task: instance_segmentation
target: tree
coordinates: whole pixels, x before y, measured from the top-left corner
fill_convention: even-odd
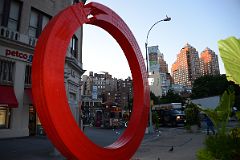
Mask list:
[[[178,94],[174,93],[174,91],[173,90],[169,90],[165,96],[162,96],[162,98],[160,98],[160,102],[161,104],[170,103],[184,103],[184,98],[183,98]]]
[[[156,95],[152,92],[150,92],[150,99],[153,100],[154,104],[159,104],[160,102],[160,97],[154,96]]]
[[[192,103],[191,103],[187,104],[187,105],[184,111],[186,115],[186,125],[189,126],[194,125],[198,125],[200,128],[200,120],[199,113],[199,109],[197,105]]]
[[[194,81],[192,91],[192,98],[201,98],[213,96],[220,95],[222,95],[224,91],[228,88],[229,84],[229,82],[228,82],[225,74],[221,75],[214,75],[216,76],[211,75],[207,75],[200,77]]]
[[[238,108],[239,111],[240,109],[240,86],[236,84],[236,83],[232,81],[228,81],[225,74],[221,75],[217,75],[215,76],[209,75],[203,76],[195,80],[193,84],[192,93],[191,98],[201,98],[213,96],[222,95],[226,89],[227,90],[231,85],[234,89],[236,98],[234,106]]]

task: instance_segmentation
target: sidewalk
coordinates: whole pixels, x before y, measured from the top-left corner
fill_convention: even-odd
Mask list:
[[[195,160],[196,158],[195,154],[197,150],[203,146],[203,142],[206,135],[203,133],[187,133],[185,129],[181,128],[163,128],[159,132],[149,135],[145,135],[144,139],[141,144],[141,145],[131,160],[160,160],[178,160]],[[3,160],[63,160],[64,158],[60,156],[54,156],[54,147],[46,137],[25,137],[27,138],[4,139],[0,139],[0,159]],[[173,146],[173,152],[168,150]]]
[[[201,132],[195,133],[189,133],[185,130],[176,128],[175,130],[170,130],[166,132],[160,132],[159,138],[152,139],[146,140],[143,141],[140,147],[132,159],[133,160],[196,160],[196,154],[197,150],[198,150],[204,146],[203,143],[206,136],[205,134]],[[173,148],[173,151],[168,151],[172,149]]]

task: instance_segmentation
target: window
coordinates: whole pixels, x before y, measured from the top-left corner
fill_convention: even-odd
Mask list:
[[[36,13],[33,9],[33,11],[31,11],[30,23],[29,28],[29,36],[33,37],[37,37],[38,23],[38,16],[37,11]]]
[[[80,0],[73,0],[72,3],[72,4],[79,3],[80,1]],[[81,0],[82,1],[81,2],[86,3],[86,0]]]
[[[78,58],[77,53],[78,55],[78,40],[76,36],[74,35],[71,40],[70,46],[71,48],[71,55],[75,58],[77,59]]]
[[[14,31],[18,31],[20,22],[20,16],[21,12],[22,4],[20,1],[10,0],[6,0],[4,3],[3,0],[0,0],[1,7],[0,8],[0,14],[2,22],[2,25],[9,28],[10,29]],[[2,7],[4,8],[1,8]]]
[[[0,107],[0,129],[8,129],[10,127],[10,123],[11,109],[9,108],[4,107]]]
[[[15,1],[11,1],[10,11],[8,21],[8,28],[14,31],[17,31],[19,26],[20,12],[20,8],[21,6],[19,2]]]
[[[79,3],[79,0],[73,0],[72,3],[72,4]]]
[[[42,12],[37,10],[37,9],[32,8],[30,17],[29,28],[29,36],[38,38],[40,34],[46,25],[49,21],[51,17],[50,16],[45,14],[46,13],[42,13]]]
[[[25,85],[31,85],[31,75],[32,67],[30,65],[26,65],[25,76]]]
[[[68,98],[72,101],[76,101],[76,94],[71,92],[69,94],[70,97]]]
[[[3,10],[4,4],[4,0],[0,0],[0,26],[2,24]]]
[[[13,83],[13,77],[14,65],[15,63],[11,61],[5,60],[1,60],[0,58],[0,82],[5,83]]]

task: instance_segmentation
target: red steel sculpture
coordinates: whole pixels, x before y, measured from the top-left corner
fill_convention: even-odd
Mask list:
[[[68,159],[93,160],[127,160],[131,158],[136,151],[143,138],[147,124],[149,107],[150,103],[149,98],[149,89],[146,70],[143,58],[139,47],[133,35],[128,27],[122,19],[113,11],[109,8],[98,3],[93,2],[86,5],[79,3],[71,6],[63,10],[50,21],[42,33],[38,41],[35,51],[32,67],[32,84],[33,96],[37,112],[48,137],[59,151]],[[64,68],[66,52],[68,46],[71,38],[76,30],[84,24],[84,23],[94,25],[102,28],[114,37],[121,47],[128,61],[132,73],[134,97],[133,111],[127,128],[117,141],[110,145],[105,147],[100,147],[87,138],[80,129],[72,115],[69,106],[64,85]]]

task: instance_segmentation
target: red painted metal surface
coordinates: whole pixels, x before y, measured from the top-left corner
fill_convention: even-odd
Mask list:
[[[147,125],[149,106],[149,90],[145,65],[140,49],[133,35],[128,27],[120,17],[112,10],[101,4],[92,2],[86,5],[79,3],[69,7],[62,11],[51,20],[39,38],[35,51],[32,68],[32,88],[34,100],[39,117],[46,132],[49,138],[55,146],[63,155],[69,159],[94,160],[126,160],[130,159],[137,149],[144,135],[145,129]],[[118,140],[112,144],[103,148],[95,144],[85,136],[83,132],[79,128],[72,115],[68,103],[64,83],[64,67],[66,51],[71,38],[76,30],[84,24],[84,23],[94,25],[104,29],[115,38],[121,47],[128,61],[132,73],[133,81],[134,98],[133,111],[129,122],[128,127]],[[87,17],[92,14],[89,19]]]

